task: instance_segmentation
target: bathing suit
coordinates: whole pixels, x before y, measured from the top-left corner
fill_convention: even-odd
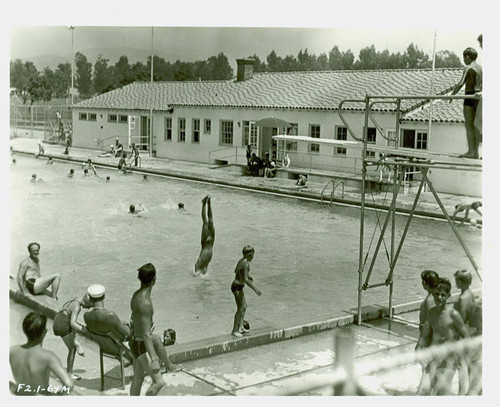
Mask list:
[[[25,281],[25,286],[29,292],[30,294],[35,295],[34,288],[35,283],[36,279],[34,278],[30,278]]]
[[[482,67],[475,62],[473,62],[464,69],[465,81],[465,95],[473,95],[478,92],[482,92]],[[464,99],[464,106],[468,106],[472,107],[476,109],[480,99]]]
[[[53,322],[53,331],[55,336],[64,337],[72,332],[71,323],[71,313],[68,309],[69,305],[74,301],[80,302],[75,299],[69,301],[65,303],[60,311],[56,315]]]
[[[233,292],[241,290],[243,290],[243,289],[245,285],[237,281],[233,281],[231,287],[231,291]]]
[[[143,342],[142,338],[132,337],[129,342],[129,346],[133,356],[137,359],[139,357],[147,352],[144,341]]]

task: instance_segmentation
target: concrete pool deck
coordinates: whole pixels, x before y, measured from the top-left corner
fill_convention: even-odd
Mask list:
[[[141,168],[132,167],[132,171],[146,174],[175,177],[183,179],[212,183],[228,187],[249,189],[262,192],[282,194],[294,197],[321,200],[321,196],[325,183],[309,181],[306,188],[296,187],[294,179],[253,177],[242,175],[239,167],[231,166],[225,166],[213,168],[206,163],[197,163],[141,156]],[[51,144],[43,144],[45,152],[44,159],[49,157],[57,160],[83,162],[90,158],[97,166],[116,169],[119,158],[104,158],[98,157],[100,150],[76,148],[71,148],[68,156],[63,154],[65,147],[61,145]],[[429,192],[422,192],[416,207],[416,214],[437,218],[446,219],[433,195]],[[33,155],[38,154],[38,143],[43,141],[38,138],[22,138],[18,137],[10,140],[13,153],[21,153]],[[439,197],[449,214],[453,213],[454,206],[460,203],[468,203],[479,200],[477,197],[439,193]],[[379,192],[375,193],[367,192],[365,205],[368,207],[385,208],[389,206],[392,199],[392,192]],[[344,198],[335,195],[333,204],[359,205],[361,201],[361,192],[359,188],[351,187],[345,187]],[[409,212],[414,202],[415,192],[404,193],[399,192],[397,202],[397,209],[402,212]],[[458,214],[456,220],[462,220],[462,214]]]

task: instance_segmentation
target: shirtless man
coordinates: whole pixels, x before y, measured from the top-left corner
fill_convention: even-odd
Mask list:
[[[139,396],[146,372],[151,378],[153,382],[147,390],[146,395],[157,395],[166,384],[161,375],[158,355],[155,351],[152,338],[153,320],[153,305],[151,299],[151,292],[156,280],[156,271],[154,265],[148,263],[139,268],[138,277],[141,283],[140,287],[133,295],[131,301],[131,306],[133,325],[133,330],[129,343],[131,351],[135,358],[133,364],[134,372],[130,390],[130,395]]]
[[[215,238],[215,232],[213,220],[213,216],[211,206],[211,197],[208,195],[202,199],[202,210],[201,214],[203,223],[201,237],[201,251],[198,259],[195,265],[194,276],[201,274],[206,274],[208,266],[212,258],[213,252],[213,246]],[[206,208],[208,203],[208,208]]]
[[[28,244],[29,257],[24,260],[20,263],[17,278],[17,280],[21,293],[26,296],[28,292],[33,295],[43,294],[45,290],[52,286],[52,298],[58,300],[57,296],[61,280],[60,274],[56,273],[41,277],[39,257],[40,245],[36,242]]]
[[[455,205],[455,210],[452,216],[452,221],[454,222],[457,214],[465,211],[465,216],[461,223],[463,225],[464,221],[469,219],[469,214],[470,210],[473,210],[481,216],[482,216],[481,210],[478,208],[482,207],[482,202],[480,201],[476,201],[470,204],[459,204]]]
[[[454,304],[454,309],[458,311],[462,317],[466,325],[469,329],[469,333],[471,334],[471,330],[469,327],[469,315],[471,307],[474,302],[474,296],[470,289],[472,278],[471,274],[466,270],[457,270],[454,274],[456,286],[461,290],[461,293]],[[465,358],[460,358],[459,369],[459,395],[465,394],[469,385],[469,379],[471,367]]]
[[[432,293],[432,291],[436,285],[439,279],[438,275],[435,271],[429,270],[424,270],[421,274],[422,286],[427,293],[427,295],[420,307],[419,320],[419,326],[420,336],[422,336],[425,323],[428,321],[430,310],[436,305]],[[428,395],[429,389],[429,366],[422,362],[422,375],[416,395]],[[430,344],[430,339],[423,345],[427,348]]]
[[[74,385],[68,373],[55,354],[42,348],[43,340],[47,332],[46,325],[47,318],[39,313],[31,312],[23,319],[23,330],[28,339],[27,343],[23,345],[15,345],[10,348],[9,360],[13,377],[16,383],[15,394],[22,395],[55,394],[56,385],[51,389],[49,381],[51,373],[57,377],[62,384],[59,388],[57,393],[62,394],[69,394]]]
[[[466,338],[470,336],[460,313],[446,303],[450,297],[451,285],[448,279],[440,277],[433,291],[433,295],[436,306],[430,310],[428,320],[424,325],[423,332],[417,343],[417,349],[423,349],[426,343],[433,345],[437,345],[453,341],[460,337]],[[433,362],[430,368],[430,395],[450,395],[450,389],[453,377],[457,368],[458,358],[454,355],[449,355],[443,359]]]

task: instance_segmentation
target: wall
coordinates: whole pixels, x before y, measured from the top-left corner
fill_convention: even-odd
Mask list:
[[[102,150],[98,141],[103,140],[103,148],[108,151],[109,145],[114,144],[116,136],[120,138],[120,142],[124,145],[124,149],[128,149],[128,123],[108,122],[108,113],[120,115],[138,114],[137,112],[121,111],[113,111],[90,109],[73,109],[72,115],[73,123],[73,136],[72,145],[76,147]],[[78,115],[82,112],[87,113],[87,117],[92,113],[96,114],[96,121],[80,120]],[[146,111],[143,115],[149,115]]]
[[[293,123],[298,123],[298,135],[309,136],[309,124],[321,125],[321,139],[335,139],[336,126],[344,126],[337,112],[316,110],[219,108],[209,107],[184,107],[174,106],[173,113],[159,112],[154,113],[153,132],[156,138],[156,157],[205,163],[221,160],[241,164],[246,163],[243,141],[243,121],[255,121],[269,117],[275,117]],[[297,152],[288,152],[292,167],[360,174],[362,148],[348,147],[345,157],[334,154],[336,146],[321,144],[318,153],[308,153],[308,144],[299,142]],[[105,139],[105,145],[113,143],[114,137],[119,136],[126,149],[128,144],[128,125],[124,123],[108,123],[108,111],[100,111],[85,109],[80,111],[98,114],[95,122],[78,120],[80,110],[74,109],[73,114],[73,143],[74,147],[98,148],[96,139]],[[436,189],[440,192],[480,196],[482,191],[481,184],[481,173],[466,173],[465,171],[433,170],[428,174]],[[459,154],[465,152],[467,148],[464,125],[460,124],[433,123],[431,135],[428,139],[428,151]],[[345,112],[344,117],[357,137],[363,136],[364,112]],[[233,146],[220,144],[220,120],[233,121]],[[395,130],[395,113],[373,113],[374,118],[385,133],[389,130]],[[178,141],[178,118],[186,118],[186,140],[182,142]],[[193,118],[200,119],[200,142],[194,144],[193,140]],[[165,117],[172,117],[172,141],[165,141]],[[427,130],[429,124],[404,122],[400,128]],[[388,143],[377,130],[376,145],[387,146]],[[204,133],[204,119],[211,119],[211,134]],[[110,113],[141,116],[140,112],[114,111]],[[371,167],[369,171],[372,177],[377,177],[377,172]],[[269,128],[261,134],[269,134],[265,137],[270,137]],[[346,140],[354,141],[349,133]],[[376,127],[371,121],[368,127]],[[148,116],[150,112],[143,112],[142,115]],[[261,142],[265,147],[270,143]]]

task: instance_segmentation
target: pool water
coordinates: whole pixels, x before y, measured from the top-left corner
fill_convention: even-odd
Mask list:
[[[105,306],[127,321],[130,314],[130,298],[139,285],[136,269],[150,261],[157,268],[157,283],[153,290],[156,326],[161,330],[168,327],[176,329],[179,343],[225,334],[231,331],[236,306],[230,287],[243,246],[250,244],[257,250],[250,269],[255,285],[264,293],[258,298],[249,287],[245,289],[248,308],[246,317],[255,329],[317,320],[357,307],[359,224],[360,208],[344,207],[221,187],[210,184],[190,182],[151,176],[145,182],[139,174],[123,175],[114,170],[98,169],[99,177],[84,177],[79,164],[58,162],[48,166],[46,160],[17,156],[17,163],[11,165],[11,252],[10,273],[16,275],[19,262],[28,255],[27,244],[35,240],[41,244],[41,273],[59,272],[63,276],[59,296],[61,305],[69,299],[83,295],[88,285],[99,282],[107,288]],[[414,218],[394,274],[394,303],[407,302],[424,296],[420,281],[420,272],[427,267],[452,280],[455,269],[464,268],[473,272],[473,286],[481,285],[449,225],[440,221]],[[200,250],[201,218],[201,198],[211,194],[216,235],[213,258],[206,276],[193,278],[192,271]],[[462,236],[480,267],[481,232],[477,229],[461,226]],[[363,305],[387,302],[388,288],[380,287],[363,292]],[[383,246],[370,282],[374,284],[385,280],[389,270]],[[377,225],[375,212],[368,211],[365,227],[365,253]],[[127,214],[129,205],[141,202],[146,209],[142,217]],[[400,237],[407,217],[399,216],[396,228]],[[184,215],[177,210],[178,202],[183,202],[187,211]],[[66,178],[70,168],[76,169],[74,178]],[[43,181],[29,182],[33,172]],[[110,182],[103,181],[107,175],[111,176]],[[386,237],[387,251],[390,243]]]

